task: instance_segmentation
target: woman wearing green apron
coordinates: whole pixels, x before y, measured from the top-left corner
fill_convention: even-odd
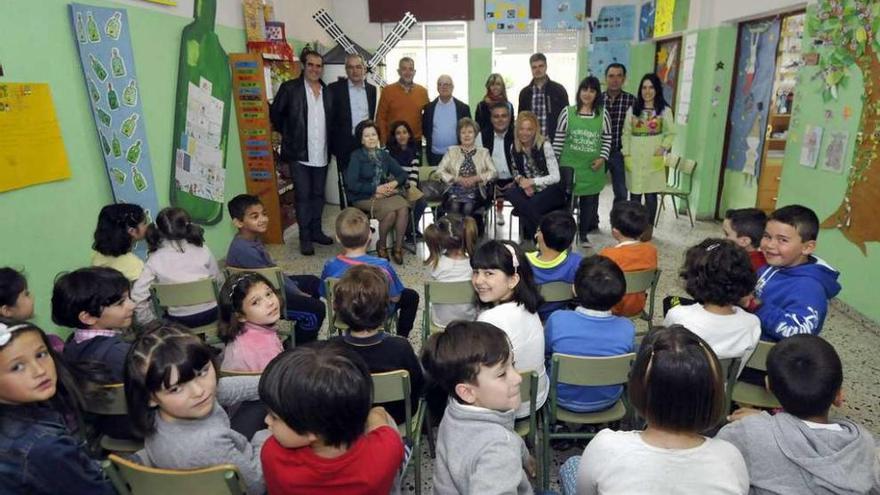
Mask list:
[[[606,175],[605,164],[611,149],[611,131],[610,118],[600,101],[601,89],[597,78],[590,76],[582,81],[578,87],[576,104],[569,107],[560,114],[554,141],[554,150],[561,166],[574,168],[575,174],[574,194],[579,200],[579,241],[582,247],[591,247],[587,235],[590,231],[598,229],[599,224],[598,211],[599,195],[606,183]]]

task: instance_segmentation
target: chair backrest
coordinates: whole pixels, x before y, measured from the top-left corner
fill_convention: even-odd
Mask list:
[[[438,166],[425,165],[418,167],[418,178],[419,182],[433,179],[435,178],[431,176],[438,170]]]
[[[659,276],[659,269],[652,269],[648,270],[625,272],[624,273],[626,284],[626,294],[645,292],[654,287]]]
[[[325,287],[325,297],[327,309],[326,310],[327,319],[330,330],[337,329],[340,333],[348,329],[348,325],[341,321],[338,321],[335,315],[334,306],[334,290],[335,284],[339,282],[339,278],[333,277],[329,277],[324,281]]]
[[[225,464],[190,470],[177,470],[153,468],[141,465],[111,453],[107,460],[102,461],[102,467],[120,495],[187,494],[246,495],[247,491],[236,466],[231,464]]]
[[[83,405],[83,410],[92,414],[110,416],[127,416],[128,412],[123,383],[114,383],[105,385],[93,384],[89,385],[89,393],[84,394],[86,398]]]
[[[538,375],[536,371],[532,370],[519,371],[522,378],[520,389],[521,400],[524,402],[531,401],[532,403],[531,412],[534,413],[538,384]]]
[[[574,297],[572,290],[572,284],[560,281],[539,284],[539,291],[546,303],[565,302],[572,300]]]
[[[218,373],[221,378],[224,377],[250,376],[261,376],[262,372],[260,371],[249,371],[231,370],[227,370],[221,369]]]
[[[469,281],[450,282],[434,281],[427,281],[424,285],[424,291],[427,309],[429,304],[460,304],[471,303],[474,301],[475,291],[471,282]]]
[[[411,385],[409,371],[400,369],[388,372],[371,374],[373,385],[373,404],[380,404],[401,401],[405,401],[406,434],[408,439],[412,439],[411,422],[412,414],[410,396]]]
[[[623,384],[627,383],[631,366],[635,358],[635,352],[616,356],[598,357],[579,356],[557,353],[553,353],[552,358],[552,383],[562,383],[580,386],[603,386]]]
[[[212,302],[217,302],[218,289],[216,282],[213,278],[206,278],[197,281],[180,283],[158,284],[153,284],[151,288],[151,292],[157,305],[163,308],[171,306],[188,306]]]
[[[766,363],[767,355],[776,343],[764,341],[759,341],[755,350],[747,362],[745,367],[756,369],[762,371],[766,371],[767,367]]]
[[[697,165],[696,161],[692,159],[683,159],[678,166],[678,171],[683,174],[688,175],[692,175]]]

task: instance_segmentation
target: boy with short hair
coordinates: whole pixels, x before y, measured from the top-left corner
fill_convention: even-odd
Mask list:
[[[744,208],[740,209],[727,209],[722,225],[724,237],[734,242],[748,252],[754,272],[767,264],[760,247],[767,221],[767,216],[762,210],[755,208]]]
[[[880,488],[880,465],[875,458],[875,444],[870,432],[854,422],[841,418],[829,419],[831,405],[838,407],[843,403],[841,360],[832,345],[818,336],[804,334],[790,337],[776,344],[768,353],[766,386],[777,398],[785,411],[773,415],[752,409],[740,409],[728,418],[733,421],[719,431],[717,437],[733,444],[740,450],[748,468],[752,494],[803,493],[876,493]]]
[[[404,458],[404,447],[394,421],[382,407],[372,407],[372,380],[366,364],[357,354],[341,345],[324,341],[312,343],[280,354],[268,364],[260,379],[258,394],[269,410],[265,420],[273,436],[266,441],[260,453],[267,491],[273,494],[305,493],[338,494],[363,494],[390,493]]]
[[[553,211],[543,217],[536,235],[538,250],[526,254],[527,258],[533,270],[535,283],[539,285],[552,282],[560,281],[572,284],[575,278],[575,274],[582,259],[581,255],[570,250],[577,228],[574,218],[568,213],[563,211]],[[550,313],[565,306],[563,302],[550,302],[542,304],[538,312],[542,320],[546,320]]]
[[[435,494],[477,494],[482,493],[529,494],[534,493],[524,468],[534,473],[533,461],[525,444],[514,430],[515,413],[520,404],[520,385],[522,378],[513,366],[513,355],[506,333],[489,323],[456,321],[448,325],[444,332],[433,334],[425,344],[422,354],[422,362],[428,377],[448,394],[448,404],[438,431],[433,481]]]
[[[263,205],[258,197],[246,194],[239,194],[229,201],[228,208],[233,225],[238,229],[238,233],[231,242],[228,251],[226,261],[227,266],[238,268],[267,268],[276,266],[260,238],[267,230],[269,220]],[[297,345],[316,340],[327,310],[319,297],[320,279],[313,275],[284,275],[286,303],[286,316],[296,321],[295,340]]]
[[[549,361],[553,353],[595,357],[623,355],[634,351],[635,326],[628,318],[612,315],[611,310],[624,296],[626,285],[623,272],[611,259],[596,255],[583,259],[577,271],[574,286],[574,293],[579,306],[575,310],[558,310],[550,315],[545,325],[545,352]],[[622,394],[623,386],[578,386],[558,384],[558,405],[568,410],[576,412],[590,412],[603,410],[615,404]]]
[[[622,201],[614,203],[610,216],[610,222],[612,229],[612,235],[617,242],[615,246],[607,247],[601,250],[599,254],[609,258],[613,261],[625,272],[631,272],[656,269],[658,265],[658,256],[656,247],[649,241],[640,240],[650,226],[650,221],[646,208],[640,203],[633,201]],[[612,308],[612,314],[629,317],[638,315],[644,308],[646,301],[646,292],[625,294],[619,303]]]
[[[800,205],[789,205],[774,211],[768,219],[761,245],[761,249],[767,259],[767,265],[758,272],[758,279],[753,296],[744,299],[743,306],[760,317],[762,329],[762,340],[777,341],[798,334],[819,334],[827,313],[828,300],[836,296],[841,288],[837,280],[840,273],[814,254],[819,226],[818,218],[812,210]]]
[[[404,286],[388,260],[367,254],[367,248],[370,238],[369,217],[362,211],[352,206],[341,211],[336,220],[336,237],[342,247],[342,254],[336,256],[325,263],[321,276],[320,294],[325,297],[325,281],[329,278],[341,278],[346,271],[353,266],[364,264],[370,264],[378,267],[387,275],[389,284],[389,295],[392,303],[388,311],[400,311],[397,324],[397,334],[403,337],[407,337],[412,329],[415,319],[419,301],[419,296],[417,292]]]

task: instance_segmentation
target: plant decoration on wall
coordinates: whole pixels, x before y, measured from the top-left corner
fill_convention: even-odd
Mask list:
[[[880,164],[878,160],[878,145],[880,141],[880,128],[877,121],[880,116],[880,96],[874,82],[880,77],[880,38],[877,33],[880,28],[880,3],[869,0],[821,0],[818,4],[814,16],[810,16],[807,25],[810,35],[823,44],[823,53],[819,68],[824,79],[823,95],[826,101],[837,97],[837,86],[846,84],[852,67],[860,70],[864,81],[863,105],[853,162],[849,172],[847,188],[839,208],[822,223],[822,228],[838,228],[848,240],[856,245],[866,255],[865,242],[880,242],[880,224],[875,209],[880,202]]]

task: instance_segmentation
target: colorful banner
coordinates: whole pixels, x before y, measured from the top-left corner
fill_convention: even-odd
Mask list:
[[[675,7],[675,0],[656,0],[653,37],[661,37],[673,32],[673,23]]]
[[[592,44],[589,49],[588,65],[590,74],[602,80],[604,79],[605,70],[610,63],[620,63],[627,67],[629,66],[630,41],[613,41],[611,42],[597,42]]]
[[[103,155],[114,198],[118,202],[140,204],[147,212],[148,220],[152,221],[151,214],[158,211],[158,203],[153,176],[135,67],[133,52],[129,35],[129,25],[126,10],[118,8],[106,8],[74,3],[70,5],[71,20],[82,65],[86,88],[95,123],[99,145]]]
[[[51,94],[48,84],[28,83],[0,83],[0,192],[69,178],[71,174],[66,153]]]
[[[635,15],[636,17],[635,5],[621,5],[619,6],[610,6],[602,7],[596,21],[592,23],[592,42],[617,41],[632,40],[635,32]]]
[[[489,32],[524,32],[528,31],[529,13],[529,0],[485,0],[485,15],[486,25]]]
[[[541,0],[541,30],[570,30],[583,29],[585,20],[586,0]]]
[[[655,11],[654,0],[650,0],[642,4],[639,16],[639,41],[645,41],[651,39],[654,33],[654,21]]]

